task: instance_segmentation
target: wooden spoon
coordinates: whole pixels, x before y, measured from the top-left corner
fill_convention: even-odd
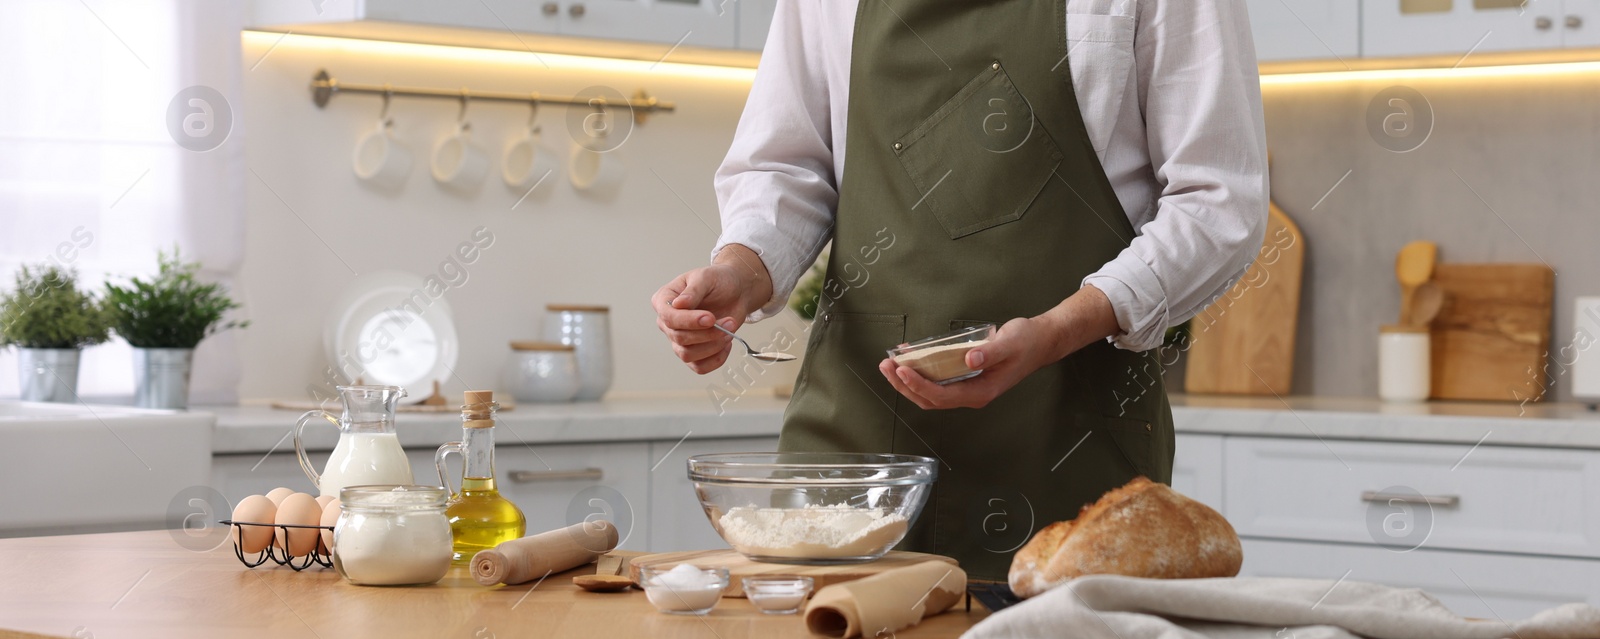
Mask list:
[[[1402,292],[1400,323],[1404,325],[1415,325],[1412,316],[1415,293],[1417,288],[1431,279],[1437,258],[1437,245],[1431,241],[1420,240],[1407,243],[1399,252],[1396,262],[1396,273]]]
[[[573,583],[584,590],[592,592],[619,592],[627,589],[633,585],[632,579],[621,574],[627,570],[628,562],[622,557],[608,554],[600,558],[597,563],[596,574],[576,576],[572,579]]]
[[[1425,327],[1431,324],[1441,311],[1445,296],[1444,289],[1431,282],[1425,282],[1416,288],[1414,295],[1412,313],[1412,325]]]

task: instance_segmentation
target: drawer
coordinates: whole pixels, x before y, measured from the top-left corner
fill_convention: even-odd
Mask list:
[[[590,517],[607,519],[616,524],[621,535],[621,549],[646,550],[649,485],[649,450],[647,443],[572,444],[527,446],[512,442],[500,442],[496,448],[495,469],[500,491],[523,511],[527,519],[527,534],[535,534],[581,522]],[[433,477],[428,483],[437,483],[437,474],[421,472],[433,468],[433,451],[407,451],[415,474]],[[458,486],[461,469],[458,456],[449,457],[451,486]]]
[[[1535,557],[1422,549],[1401,553],[1373,546],[1243,539],[1244,559],[1241,576],[1305,578],[1356,581],[1423,589],[1459,615],[1480,618],[1514,620],[1527,618],[1538,612],[1564,603],[1581,602],[1600,606],[1600,560]]]
[[[1223,473],[1224,464],[1223,449],[1223,437],[1219,435],[1187,434],[1176,434],[1172,487],[1178,492],[1220,511],[1223,507],[1224,488]]]
[[[777,437],[761,438],[686,440],[680,443],[662,441],[651,443],[651,510],[649,518],[649,551],[656,552],[726,548],[726,544],[712,527],[687,476],[686,459],[691,456],[702,454],[777,451]]]
[[[1589,451],[1457,445],[1228,437],[1223,446],[1228,469],[1223,512],[1241,535],[1286,539],[1319,540],[1415,547],[1591,557],[1600,557],[1600,453]]]

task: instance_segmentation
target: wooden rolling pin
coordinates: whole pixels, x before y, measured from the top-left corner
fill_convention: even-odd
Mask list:
[[[619,541],[618,531],[610,521],[596,520],[502,543],[492,549],[481,551],[475,555],[470,565],[473,578],[482,585],[520,584],[587,564],[615,548]]]

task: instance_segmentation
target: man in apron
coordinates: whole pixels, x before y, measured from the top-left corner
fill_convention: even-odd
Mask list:
[[[680,358],[701,374],[717,369],[729,356],[730,343],[711,323],[730,328],[775,314],[827,239],[832,240],[827,276],[780,442],[784,451],[895,452],[936,458],[941,472],[926,507],[901,548],[954,556],[976,579],[1004,579],[1013,554],[1040,526],[1075,517],[1080,507],[1138,475],[1170,483],[1174,448],[1171,416],[1154,351],[1166,328],[1200,312],[1241,274],[1259,247],[1266,217],[1265,145],[1254,56],[1242,0],[781,0],[737,135],[716,180],[724,224],[711,266],[683,274],[653,297],[659,323]],[[968,364],[985,372],[972,379],[940,387],[885,359],[886,348],[986,321],[1001,326],[994,341],[968,354]]]

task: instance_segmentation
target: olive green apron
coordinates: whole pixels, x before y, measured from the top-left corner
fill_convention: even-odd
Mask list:
[[[846,157],[826,282],[780,442],[783,451],[891,452],[935,457],[941,462],[932,496],[900,548],[955,556],[974,579],[1005,579],[1013,554],[1040,526],[1075,517],[1080,507],[1138,475],[1170,483],[1173,441],[1170,412],[1156,356],[1117,349],[1102,340],[1036,372],[982,409],[923,410],[897,393],[876,369],[889,347],[973,324],[1036,316],[1077,292],[1082,279],[1116,257],[1135,235],[1093,151],[1070,80],[1063,0],[861,0],[857,14],[851,68]]]

